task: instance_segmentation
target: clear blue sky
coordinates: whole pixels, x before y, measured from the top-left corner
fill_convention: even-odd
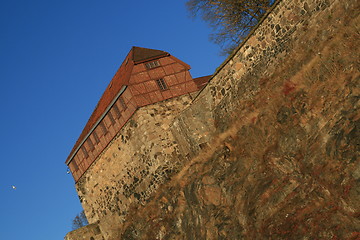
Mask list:
[[[76,193],[72,177],[66,173],[66,166],[64,162],[102,93],[132,46],[137,46],[163,50],[168,52],[192,66],[191,74],[195,77],[211,74],[224,59],[218,55],[219,48],[208,41],[211,30],[201,19],[190,19],[185,7],[185,0],[158,0],[154,1],[142,0],[137,1],[131,0],[64,0],[60,1],[48,0],[0,0],[0,104],[1,114],[0,135],[1,157],[0,192],[0,240],[61,240],[70,229],[72,220],[82,209]],[[12,189],[12,185],[17,186],[16,190]]]

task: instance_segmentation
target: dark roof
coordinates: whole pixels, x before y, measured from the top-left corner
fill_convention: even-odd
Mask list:
[[[133,47],[132,50],[133,55],[132,58],[135,63],[141,62],[169,55],[169,53],[159,50],[150,49],[138,47]]]
[[[206,76],[200,77],[193,79],[196,84],[197,85],[199,90],[206,86],[206,85],[212,76],[213,75],[210,75]]]
[[[132,48],[104,92],[88,121],[85,126],[82,132],[70,153],[65,163],[69,163],[75,152],[83,140],[90,132],[97,122],[101,117],[104,113],[109,105],[121,90],[123,86],[128,85],[129,80],[132,72],[133,66],[137,64],[148,60],[160,58],[161,57],[170,55],[169,53],[159,50],[150,49],[137,47],[132,47]]]

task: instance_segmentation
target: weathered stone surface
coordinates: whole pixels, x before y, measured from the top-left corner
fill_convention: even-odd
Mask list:
[[[125,161],[121,168],[111,164],[119,159],[110,157],[117,151],[109,149],[102,157],[103,166],[87,177],[89,182],[78,186],[78,192],[86,191],[86,195],[100,181],[104,193],[94,192],[93,202],[108,208],[110,202],[116,203],[120,208],[126,207],[126,213],[119,217],[102,214],[102,206],[97,205],[100,230],[105,239],[360,239],[360,186],[359,137],[360,52],[359,45],[360,33],[359,0],[282,0],[231,57],[219,68],[209,84],[196,98],[187,109],[180,111],[163,134],[174,150],[163,158],[168,146],[164,145],[160,154],[151,141],[144,141],[126,151],[130,155],[142,148],[141,159],[161,159],[160,164],[150,172],[157,174],[164,171],[163,162],[180,162],[179,167],[158,185],[157,190],[149,192],[145,201],[137,200],[139,184],[153,179],[137,176],[143,169],[133,168],[138,163]],[[129,187],[131,194],[123,196],[121,202],[116,199],[117,194],[110,194],[105,185],[119,169],[132,168],[128,181],[108,187],[117,191]],[[99,175],[108,164],[115,171],[105,170],[112,174]],[[139,129],[129,122],[131,136],[137,136],[133,129]],[[148,131],[143,127],[140,132]]]
[[[96,224],[90,224],[84,227],[71,232],[66,235],[64,239],[67,240],[74,240],[72,239],[81,240],[104,240],[99,227],[98,224],[94,223]]]
[[[190,103],[191,99],[190,95],[185,95],[176,98],[140,108],[134,115],[125,125],[114,140],[110,144],[96,161],[76,184],[76,188],[81,202],[90,223],[94,223],[106,216],[113,215],[121,216],[121,220],[126,216],[129,205],[133,203],[140,204],[144,204],[155,189],[169,177],[171,173],[175,172],[179,166],[179,160],[181,156],[178,145],[168,128],[174,117]]]
[[[281,2],[231,59],[220,69],[192,105],[177,118],[172,127],[178,142],[182,141],[190,155],[197,151],[198,156],[190,160],[171,182],[161,189],[150,203],[129,212],[123,236],[136,233],[136,239],[360,239],[359,148],[359,88],[360,84],[359,63],[359,30],[358,1],[293,1]],[[206,111],[199,111],[200,106],[206,106]],[[202,149],[199,145],[204,143],[208,146]],[[159,229],[166,229],[160,237]],[[167,199],[166,203],[161,203],[159,199]],[[167,211],[169,204],[173,212]]]

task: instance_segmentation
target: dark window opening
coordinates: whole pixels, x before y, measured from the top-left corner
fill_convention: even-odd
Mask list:
[[[117,105],[115,104],[114,103],[113,108],[117,119],[119,119],[121,117],[121,113]]]
[[[77,164],[75,159],[74,159],[70,162],[71,168],[72,170],[73,168],[73,172],[77,171],[79,168]]]
[[[150,69],[160,66],[160,65],[159,61],[155,61],[151,62],[145,63],[146,68],[149,69]]]
[[[85,147],[83,145],[81,148],[83,153],[84,153],[85,158],[88,158],[89,156],[87,151]]]
[[[100,142],[99,138],[95,130],[94,129],[93,136],[95,140],[95,142],[96,144]]]
[[[123,109],[126,109],[127,107],[123,98],[121,97],[119,97],[119,101]]]
[[[115,123],[115,120],[111,112],[109,110],[108,115],[109,117],[112,125],[116,124]]]
[[[108,131],[104,123],[102,122],[99,124],[102,130],[103,134],[103,135],[107,135],[106,134]]]
[[[156,80],[156,81],[161,91],[162,90],[167,90],[168,88],[164,80],[165,79],[160,79]]]
[[[90,135],[87,140],[89,146],[91,151],[94,149],[94,145],[91,139],[90,140]]]

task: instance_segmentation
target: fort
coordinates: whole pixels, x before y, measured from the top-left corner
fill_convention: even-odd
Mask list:
[[[175,170],[180,159],[178,146],[169,130],[170,124],[174,119],[191,101],[193,95],[205,84],[209,77],[193,79],[189,72],[190,66],[163,51],[143,48],[133,47],[104,93],[80,136],[66,162],[69,166],[75,180],[78,194],[89,221],[94,222],[115,211],[121,216],[125,216],[129,204],[134,201],[145,202],[156,187]]]
[[[251,33],[217,70],[213,75],[193,79],[189,72],[190,66],[165,51],[133,47],[108,86],[66,161],[73,175],[80,200],[90,224],[67,234],[65,240],[89,239],[93,240],[134,239],[360,239],[360,217],[359,111],[360,75],[359,50],[360,28],[358,0],[279,0]]]

